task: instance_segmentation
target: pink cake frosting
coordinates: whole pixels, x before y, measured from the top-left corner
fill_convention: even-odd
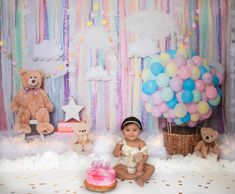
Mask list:
[[[93,161],[92,163],[92,167],[87,170],[87,183],[96,186],[109,186],[115,183],[115,170],[110,167],[109,166],[106,162],[105,164],[101,161]]]

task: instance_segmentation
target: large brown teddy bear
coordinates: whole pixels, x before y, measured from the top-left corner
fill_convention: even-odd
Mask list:
[[[218,132],[213,129],[209,127],[205,127],[201,128],[201,134],[202,140],[199,142],[198,143],[194,149],[194,151],[197,155],[201,157],[206,158],[207,155],[211,153],[216,154],[218,157],[220,150],[220,149],[218,145],[215,141],[218,137],[219,136]]]
[[[91,150],[93,146],[92,144],[94,140],[94,134],[90,132],[90,128],[88,124],[84,122],[81,122],[77,124],[73,127],[74,134],[73,141],[73,149],[78,152],[85,151],[89,151]]]
[[[32,119],[37,119],[37,124],[36,128],[39,134],[48,134],[54,131],[54,126],[49,123],[50,119],[49,114],[53,109],[53,105],[46,93],[41,87],[43,83],[43,79],[44,75],[41,71],[36,70],[32,70],[28,71],[21,69],[20,72],[23,88],[17,92],[16,96],[12,99],[12,112],[18,112],[16,123],[14,129],[19,133],[23,133],[27,134],[31,133],[31,129],[28,122]]]

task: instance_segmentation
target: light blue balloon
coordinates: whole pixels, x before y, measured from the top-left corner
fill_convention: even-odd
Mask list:
[[[189,78],[183,81],[183,89],[186,90],[191,90],[191,91],[195,89],[195,81],[193,79]]]
[[[176,56],[177,51],[172,49],[169,49],[165,52],[168,53],[170,55],[171,59],[175,58]]]
[[[209,105],[215,106],[219,105],[221,99],[220,95],[217,95],[215,99],[211,100],[208,101]]]
[[[176,105],[177,103],[178,105],[178,101],[175,95],[172,100],[171,100],[166,103],[167,105],[170,109],[174,109]]]
[[[192,91],[186,90],[185,89],[182,93],[181,97],[183,102],[186,103],[191,103],[193,99],[193,95]]]
[[[193,93],[193,102],[196,103],[200,102],[202,97],[201,98],[201,94],[198,90],[194,90]]]
[[[165,102],[167,102],[173,99],[174,95],[174,94],[173,90],[169,87],[166,87],[161,90],[161,94],[160,94],[162,98]]]
[[[180,119],[182,123],[186,123],[186,122],[190,121],[190,119],[191,117],[189,112],[188,111],[184,117]]]
[[[147,81],[142,85],[142,89],[143,93],[150,95],[151,95],[156,92],[158,88],[157,84],[155,80],[149,80]]]
[[[200,67],[199,65],[200,73],[201,71],[199,79],[202,79],[202,77],[206,72],[207,74],[207,69],[203,66],[201,65]]]
[[[219,84],[219,78],[215,75],[213,75],[212,78],[214,86],[218,86]]]
[[[150,68],[153,75],[157,76],[159,74],[163,72],[163,68],[162,64],[158,62],[153,62],[155,63],[152,63]]]
[[[169,84],[170,79],[166,73],[160,73],[157,77],[156,79],[157,83],[158,86],[162,88],[168,86]]]
[[[175,120],[174,118],[174,123],[177,125],[182,125],[183,123],[180,119],[176,118]]]

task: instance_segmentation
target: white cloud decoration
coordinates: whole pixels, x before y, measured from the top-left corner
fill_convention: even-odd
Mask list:
[[[169,34],[177,31],[176,24],[174,18],[170,16],[170,15],[163,12],[157,11],[150,10],[146,11],[138,12],[129,16],[126,21],[127,30],[139,34],[139,35],[148,36],[154,39],[159,40],[160,38],[168,36]]]
[[[35,61],[39,60],[40,61],[48,61],[55,60],[55,61],[60,59],[60,58],[63,54],[63,52],[61,48],[57,43],[55,40],[44,40],[34,46],[33,56],[33,60]]]
[[[156,45],[153,40],[149,37],[140,37],[140,38],[135,41],[136,42],[130,43],[129,42],[128,49],[128,56],[131,57],[135,56],[137,57],[141,57],[154,56],[152,55],[156,54],[156,49],[157,51]]]
[[[108,73],[106,69],[105,71],[102,66],[94,66],[96,67],[91,67],[90,71],[86,73],[86,80],[93,81],[107,81],[111,80],[111,78]]]

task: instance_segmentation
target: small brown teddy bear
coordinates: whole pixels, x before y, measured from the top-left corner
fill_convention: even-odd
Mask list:
[[[217,131],[209,127],[205,127],[201,128],[201,134],[202,140],[199,142],[198,143],[194,149],[194,151],[197,155],[201,157],[206,158],[206,157],[209,153],[213,153],[214,154],[219,155],[220,149],[218,145],[217,145],[215,141],[218,137],[219,135]]]
[[[37,70],[32,70],[28,71],[21,69],[20,72],[23,88],[17,92],[16,96],[13,98],[11,106],[13,112],[18,112],[16,123],[14,129],[19,133],[23,133],[27,134],[31,133],[31,129],[29,125],[30,119],[37,119],[37,124],[36,129],[40,135],[48,134],[54,131],[54,126],[49,123],[50,119],[49,114],[53,109],[53,105],[46,93],[41,87],[43,83],[43,79],[44,75],[41,71]]]
[[[88,151],[92,149],[92,142],[93,142],[95,138],[94,134],[90,132],[90,128],[88,124],[84,122],[77,123],[79,124],[74,125],[73,129],[74,133],[73,142],[73,149],[78,152],[84,151]]]

